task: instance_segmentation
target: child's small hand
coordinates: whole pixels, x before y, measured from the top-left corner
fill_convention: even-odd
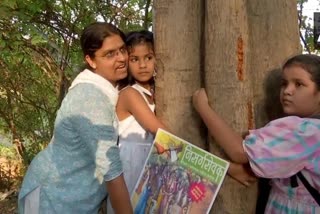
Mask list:
[[[249,186],[257,181],[257,177],[255,177],[249,166],[241,164],[230,163],[230,167],[229,168],[228,173],[231,177],[239,182],[244,185],[248,187]]]
[[[196,110],[198,110],[200,106],[202,106],[204,104],[208,104],[208,98],[206,92],[204,88],[199,88],[201,89],[196,90],[193,95],[192,99],[193,105]]]

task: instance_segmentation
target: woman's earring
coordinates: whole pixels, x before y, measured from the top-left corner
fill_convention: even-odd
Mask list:
[[[153,76],[154,77],[156,77],[157,73],[154,69]]]

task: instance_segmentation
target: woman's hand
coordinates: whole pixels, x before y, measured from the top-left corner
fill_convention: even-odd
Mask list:
[[[196,110],[199,111],[199,108],[201,108],[201,106],[208,104],[208,98],[206,92],[204,88],[199,88],[201,89],[196,90],[193,95],[192,98],[193,105]]]
[[[257,178],[253,173],[250,168],[248,164],[242,164],[230,163],[230,166],[228,170],[228,173],[231,177],[247,187],[256,182],[257,182]]]

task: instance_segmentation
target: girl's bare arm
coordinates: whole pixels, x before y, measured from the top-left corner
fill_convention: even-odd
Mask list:
[[[167,130],[166,126],[162,123],[150,109],[148,105],[142,96],[139,92],[132,88],[128,87],[120,93],[118,102],[117,107],[117,113],[118,115],[126,111],[128,115],[132,115],[139,123],[143,128],[152,133],[156,133],[159,127],[160,128]]]
[[[236,133],[213,109],[209,106],[208,99],[206,93],[204,89],[199,89],[194,93],[193,98],[193,103],[194,107],[199,114],[203,121],[206,125],[208,129],[210,134],[215,140],[224,150],[233,162],[238,163],[247,163],[248,159],[246,155],[242,146],[242,142],[243,140],[240,134]]]

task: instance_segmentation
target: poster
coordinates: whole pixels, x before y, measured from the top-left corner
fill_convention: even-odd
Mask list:
[[[131,196],[131,199],[135,214],[154,213],[164,214],[169,213],[181,213],[194,214],[209,213],[210,210],[222,184],[230,163],[184,140],[161,129],[159,129],[157,133],[142,172]]]

